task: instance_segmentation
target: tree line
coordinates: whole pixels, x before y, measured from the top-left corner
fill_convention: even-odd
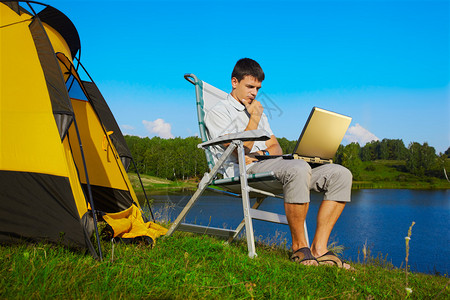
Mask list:
[[[358,179],[360,172],[362,171],[363,161],[387,160],[406,161],[402,171],[407,172],[420,177],[431,176],[433,177],[444,178],[443,170],[445,165],[446,160],[449,156],[450,152],[450,148],[444,153],[440,153],[437,155],[435,149],[426,143],[421,144],[416,142],[412,142],[406,147],[401,139],[384,139],[381,141],[373,141],[368,143],[362,147],[357,143],[352,143],[345,146],[340,145],[335,157],[335,162],[343,165],[351,170],[355,179]]]
[[[138,169],[139,173],[173,180],[178,179],[201,178],[205,172],[209,171],[203,150],[196,147],[202,140],[198,137],[163,139],[159,137],[147,138],[126,135],[125,139],[130,149]],[[372,141],[362,147],[357,143],[352,143],[345,146],[340,145],[336,154],[334,161],[345,166],[351,170],[356,181],[362,169],[364,161],[387,160],[398,160],[405,161],[405,171],[418,176],[431,176],[445,178],[442,171],[446,160],[450,154],[450,148],[444,153],[437,155],[435,149],[426,143],[420,144],[412,141],[407,148],[401,139],[384,139],[380,141]],[[292,153],[297,141],[291,141],[285,138],[278,138],[283,153]],[[134,165],[129,170],[135,172]]]
[[[138,169],[139,173],[172,180],[179,179],[185,179],[197,177],[202,177],[204,173],[208,171],[208,167],[203,149],[196,148],[201,142],[201,138],[195,137],[164,139],[159,137],[147,138],[149,137],[142,138],[135,136],[130,136],[126,135],[125,139],[129,147]],[[131,166],[129,171],[134,172],[135,170],[134,166]]]

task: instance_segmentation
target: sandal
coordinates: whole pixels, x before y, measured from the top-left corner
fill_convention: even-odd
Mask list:
[[[338,268],[342,268],[352,270],[354,270],[354,268],[348,264],[344,263],[333,251],[328,251],[328,252],[321,256],[316,258],[317,262],[318,260],[319,265],[333,265],[337,266]],[[331,261],[332,264],[331,264],[330,264]]]
[[[313,264],[313,266],[317,266],[318,264],[318,260],[312,255],[310,248],[306,247],[304,247],[295,251],[290,258],[291,261],[296,263],[301,264],[306,261],[311,260],[316,262],[317,264]]]

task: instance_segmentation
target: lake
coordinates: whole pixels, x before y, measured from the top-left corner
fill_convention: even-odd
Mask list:
[[[371,190],[354,190],[352,194],[352,202],[347,204],[330,237],[330,241],[344,246],[343,258],[354,262],[363,261],[362,249],[365,243],[369,248],[373,257],[382,257],[397,267],[404,266],[406,253],[405,246],[405,238],[412,221],[416,222],[412,229],[412,234],[410,242],[409,263],[412,271],[433,274],[448,275],[450,271],[450,190],[404,190],[375,189]],[[207,225],[231,228],[237,226],[243,217],[240,199],[227,197],[211,192],[206,192],[197,205],[192,208],[186,219],[190,222],[202,225]],[[194,192],[190,191],[148,196],[155,201],[152,207],[155,214],[164,219],[174,220]],[[288,248],[292,244],[288,226],[255,220],[254,225],[255,237],[268,241],[280,241],[286,238]],[[307,221],[309,236],[312,242],[315,229],[315,221],[318,209],[322,198],[322,194],[312,193]],[[284,214],[284,208],[281,199],[267,198],[260,208]],[[211,214],[215,217],[210,219]]]

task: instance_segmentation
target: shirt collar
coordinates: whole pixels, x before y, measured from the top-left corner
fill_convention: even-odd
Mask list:
[[[228,94],[227,99],[234,108],[239,111],[243,111],[245,110],[245,106],[239,102],[230,94]]]

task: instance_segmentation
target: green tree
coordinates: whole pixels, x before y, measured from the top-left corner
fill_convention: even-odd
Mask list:
[[[334,159],[333,158],[334,163],[341,164],[342,164],[342,160],[344,152],[344,146],[341,144],[340,144],[336,152]]]
[[[279,138],[277,139],[284,154],[287,154],[292,153],[297,143],[297,141],[290,141],[283,137],[284,138]]]
[[[207,170],[207,166],[204,151],[196,146],[201,143],[201,139],[197,137],[193,137],[168,139],[163,139],[159,137],[147,138],[142,138],[134,136],[124,136],[126,140],[140,173],[170,179],[184,179],[202,176]],[[133,166],[129,171],[136,171]]]
[[[381,143],[386,148],[386,152],[385,157],[381,158],[383,159],[392,160],[399,160],[406,159],[407,155],[407,150],[402,140],[400,139],[383,139]]]
[[[360,180],[360,175],[362,168],[362,162],[360,158],[360,154],[361,150],[359,143],[352,143],[345,146],[340,145],[336,154],[335,158],[335,162],[340,164],[349,169],[352,173],[355,180]]]
[[[367,142],[365,146],[361,148],[361,157],[362,161],[373,161],[379,158],[378,151],[380,145],[380,141],[372,141],[368,143]]]
[[[361,148],[361,159],[364,161],[373,161],[378,159],[391,160],[403,160],[407,158],[408,151],[401,139],[384,139],[381,141],[371,141]]]
[[[406,167],[409,172],[415,175],[420,176],[424,176],[435,167],[436,162],[436,158],[435,149],[429,146],[426,142],[422,145],[416,142],[411,142],[408,148],[408,157],[406,161]]]
[[[388,144],[387,139],[383,139],[379,145],[379,153],[378,158],[380,159],[387,160],[389,159],[389,155]]]
[[[398,140],[391,140],[391,145],[390,147],[392,155],[392,159],[395,160],[404,160],[407,158],[408,152],[407,148],[405,147],[404,142],[400,139],[396,139]]]
[[[431,176],[433,176],[439,178],[446,179],[445,174],[447,171],[445,168],[446,163],[448,159],[448,156],[444,153],[438,153],[440,154],[436,156],[435,165],[433,169],[427,173]]]

